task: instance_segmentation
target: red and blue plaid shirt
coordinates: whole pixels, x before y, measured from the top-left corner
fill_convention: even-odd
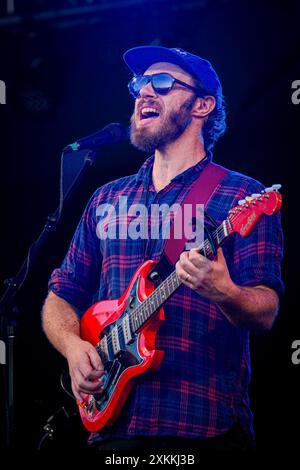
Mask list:
[[[118,419],[109,433],[101,433],[99,437],[127,438],[140,435],[156,436],[163,435],[193,438],[205,438],[212,437],[227,431],[236,423],[240,423],[248,433],[253,434],[252,415],[249,404],[248,389],[250,374],[249,331],[232,326],[224,316],[218,306],[189,288],[182,285],[164,305],[165,318],[157,337],[157,348],[165,351],[165,356],[159,370],[144,377],[133,389]],[[164,239],[100,239],[96,234],[98,224],[97,207],[107,202],[117,208],[120,196],[127,196],[127,205],[145,203],[149,209],[151,204],[166,204],[170,206],[175,202],[181,202],[187,190],[205,166],[211,157],[206,158],[177,176],[162,191],[156,192],[152,180],[153,156],[147,159],[137,174],[113,181],[99,188],[91,198],[85,210],[61,267],[53,271],[49,284],[51,290],[74,306],[82,313],[97,300],[118,298],[122,295],[137,268],[146,258],[159,259],[163,249]],[[261,218],[249,237],[243,238],[237,234],[231,236],[223,248],[233,282],[241,286],[267,285],[282,295],[283,289],[280,270],[282,254],[282,234],[279,215]],[[263,186],[255,180],[236,172],[230,171],[216,188],[205,209],[219,224],[226,218],[228,211],[247,195],[260,192]],[[120,216],[116,223],[124,223]]]

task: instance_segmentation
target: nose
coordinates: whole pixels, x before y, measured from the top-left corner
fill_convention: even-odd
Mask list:
[[[141,98],[152,97],[156,97],[157,95],[155,91],[152,86],[151,82],[148,82],[145,86],[141,88],[139,95]]]

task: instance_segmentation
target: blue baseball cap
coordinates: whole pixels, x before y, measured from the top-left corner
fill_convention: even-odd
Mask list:
[[[142,75],[148,67],[155,63],[162,62],[169,62],[177,65],[187,72],[200,82],[201,85],[208,94],[212,94],[217,99],[217,105],[220,105],[222,101],[222,88],[220,80],[216,72],[209,61],[179,48],[168,48],[160,46],[139,46],[128,50],[124,53],[123,58],[126,64],[133,73],[135,75]]]

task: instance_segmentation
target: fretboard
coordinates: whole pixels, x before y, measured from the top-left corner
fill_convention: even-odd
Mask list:
[[[134,332],[137,332],[147,321],[164,303],[178,288],[182,283],[177,274],[175,269],[143,302],[130,313],[130,321],[131,327]],[[219,227],[211,233],[216,247],[219,247],[230,234],[230,223],[228,219],[225,219]],[[200,246],[196,248],[199,253],[208,258],[212,257],[215,254],[210,242],[207,238]]]

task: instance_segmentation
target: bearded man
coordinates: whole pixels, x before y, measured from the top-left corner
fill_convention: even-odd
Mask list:
[[[250,370],[249,335],[251,331],[270,329],[276,316],[283,287],[281,279],[282,236],[279,215],[261,219],[249,237],[234,236],[210,259],[195,250],[183,251],[175,269],[182,286],[164,303],[165,318],[156,337],[156,347],[166,353],[158,370],[142,377],[133,388],[118,418],[109,428],[91,434],[90,442],[104,450],[139,449],[220,449],[245,450],[254,448],[253,422],[248,393]],[[166,241],[162,238],[132,239],[128,236],[111,239],[97,236],[98,206],[109,203],[117,209],[121,196],[127,196],[127,204],[142,204],[148,209],[154,204],[181,204],[192,185],[211,161],[213,145],[225,131],[225,112],[221,85],[218,75],[207,60],[183,50],[154,46],[143,46],[128,50],[123,58],[134,75],[128,87],[135,100],[130,130],[131,141],[134,146],[151,154],[136,174],[113,181],[99,188],[88,203],[61,267],[54,270],[49,283],[49,293],[43,309],[43,328],[52,344],[68,361],[73,393],[77,400],[83,401],[85,394],[97,395],[103,392],[105,371],[99,352],[91,343],[80,338],[80,317],[95,299],[117,299],[123,294],[138,266],[146,259],[160,260]],[[222,223],[231,208],[248,195],[263,190],[262,184],[251,178],[231,170],[226,170],[224,177],[215,187],[204,209],[210,219]],[[116,224],[121,225],[125,220],[117,216]]]

